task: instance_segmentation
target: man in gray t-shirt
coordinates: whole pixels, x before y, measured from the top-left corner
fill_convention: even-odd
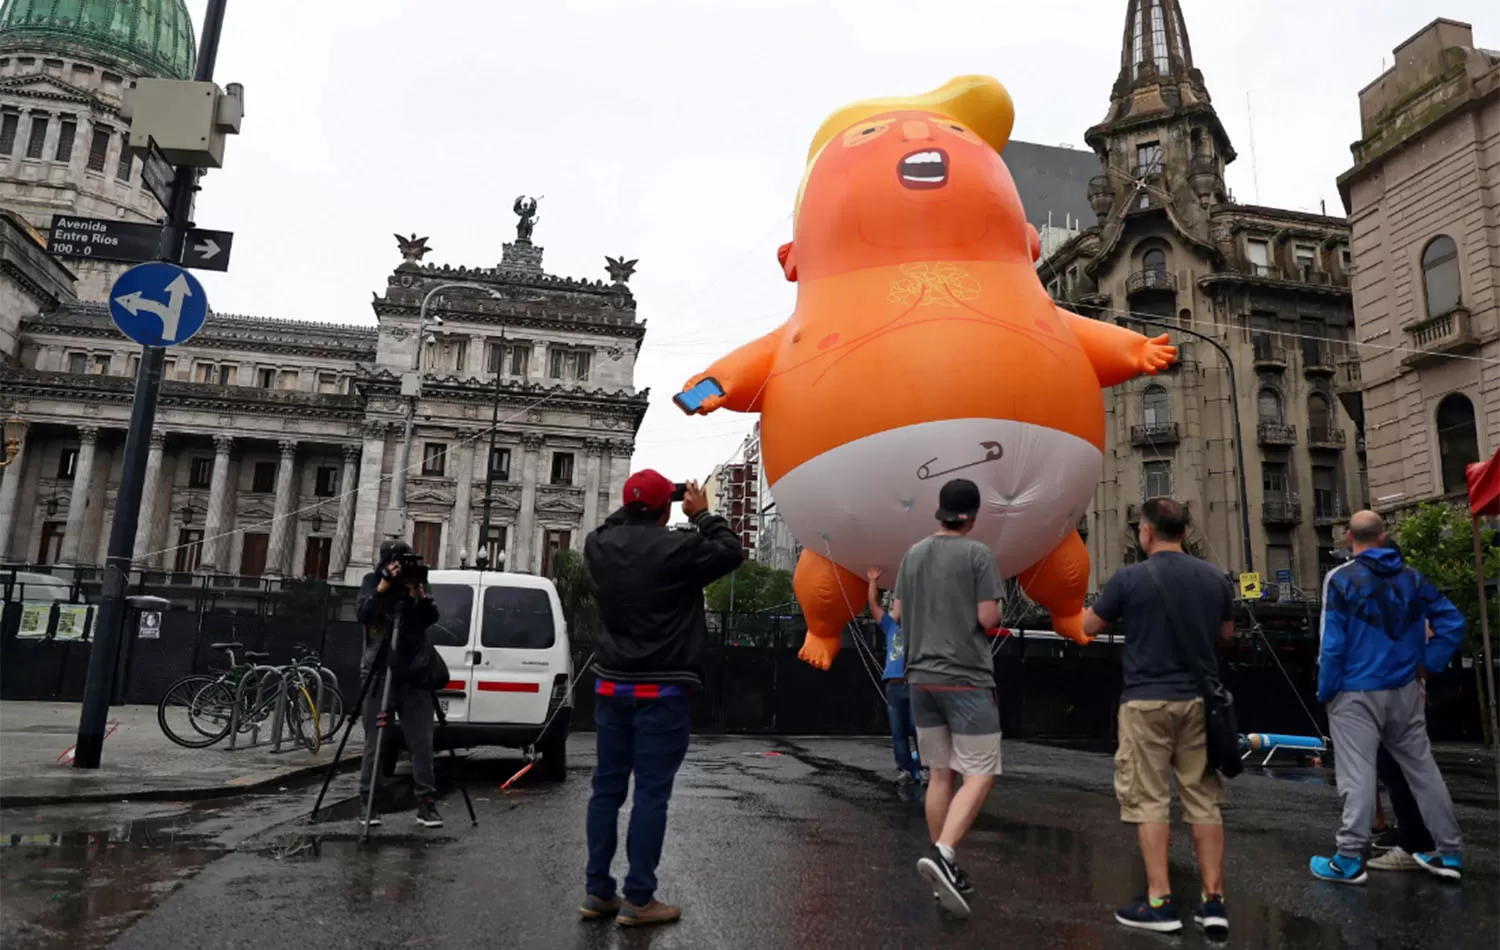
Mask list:
[[[982,503],[979,488],[967,479],[955,479],[942,486],[936,516],[941,529],[913,546],[901,560],[891,615],[900,623],[906,638],[906,671],[920,758],[932,770],[925,808],[934,852],[918,861],[918,869],[948,911],[967,917],[972,884],[955,863],[955,848],[977,816],[1001,767],[999,713],[994,689],[993,660],[985,631],[998,625],[1001,584],[991,550],[968,537]],[[955,772],[964,776],[962,786],[955,795]]]
[[[985,545],[959,534],[940,532],[917,542],[902,559],[895,593],[902,606],[901,624],[906,636],[906,671],[909,684],[960,685],[994,689],[992,646],[978,620],[977,605],[980,601],[999,601],[1002,590],[993,554]]]

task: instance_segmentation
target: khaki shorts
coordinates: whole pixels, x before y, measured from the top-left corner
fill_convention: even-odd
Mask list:
[[[913,685],[910,691],[912,710],[920,760],[931,768],[952,770],[962,775],[1000,775],[1002,770],[1000,721],[995,691],[989,687]]]
[[[1182,701],[1136,700],[1121,703],[1118,716],[1118,747],[1115,757],[1115,790],[1121,809],[1121,820],[1128,823],[1170,823],[1171,787],[1169,773],[1175,774],[1184,820],[1189,824],[1217,825],[1222,823],[1223,786],[1219,775],[1207,768],[1206,733],[1202,699]]]

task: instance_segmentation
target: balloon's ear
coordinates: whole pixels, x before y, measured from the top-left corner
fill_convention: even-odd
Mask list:
[[[1041,243],[1039,234],[1036,228],[1028,222],[1027,224],[1028,242],[1030,252],[1033,263],[1039,261],[1041,254]]]
[[[787,280],[793,282],[797,281],[797,271],[794,256],[794,246],[791,241],[780,246],[777,256],[785,274]]]

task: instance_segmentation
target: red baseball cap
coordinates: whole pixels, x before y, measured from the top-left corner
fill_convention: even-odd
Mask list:
[[[675,484],[655,470],[647,469],[631,474],[625,483],[623,491],[623,501],[625,505],[639,505],[647,510],[658,511],[669,508]]]

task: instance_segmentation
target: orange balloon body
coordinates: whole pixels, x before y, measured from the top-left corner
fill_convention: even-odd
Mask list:
[[[1057,631],[1082,641],[1082,599],[1088,583],[1088,557],[1074,529],[1097,485],[1105,440],[1102,387],[1169,365],[1174,351],[1165,343],[1056,308],[1035,274],[1039,238],[1027,222],[1014,182],[995,148],[961,121],[934,109],[898,109],[865,117],[834,133],[816,156],[801,195],[793,242],[780,253],[786,276],[799,284],[796,311],[785,325],[724,358],[684,386],[712,376],[726,391],[703,408],[761,412],[762,460],[778,508],[805,549],[796,574],[796,590],[810,626],[802,658],[825,669],[837,652],[842,625],[865,605],[865,569],[878,566],[891,587],[904,550],[935,528],[936,494],[949,478],[967,477],[979,484],[985,501],[971,536],[994,549],[1003,576],[1019,576],[1029,595],[1051,610]]]

